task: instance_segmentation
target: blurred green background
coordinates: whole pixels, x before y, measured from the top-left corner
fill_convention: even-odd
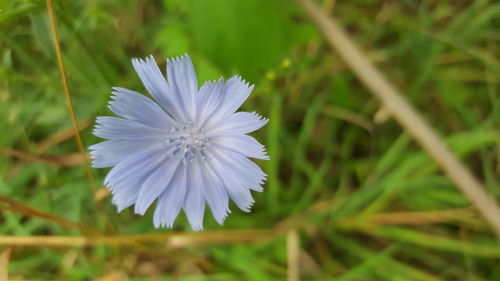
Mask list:
[[[110,115],[107,104],[112,86],[120,86],[146,93],[129,60],[153,54],[164,71],[166,58],[187,53],[193,58],[200,82],[238,74],[257,86],[243,108],[267,116],[271,122],[253,136],[265,144],[272,160],[257,162],[269,176],[263,193],[255,193],[256,204],[248,215],[235,207],[223,226],[219,226],[206,211],[204,232],[197,234],[201,242],[215,230],[230,234],[218,244],[171,247],[161,242],[131,246],[49,247],[41,245],[0,248],[2,258],[11,250],[7,264],[0,259],[0,271],[7,269],[11,280],[286,280],[290,250],[280,229],[294,229],[300,240],[298,267],[301,280],[500,280],[500,246],[492,231],[459,191],[403,129],[389,116],[327,44],[298,5],[286,0],[220,0],[108,1],[55,1],[54,5],[71,94],[85,147],[99,141],[90,133],[95,115]],[[450,146],[454,153],[484,182],[488,192],[500,199],[499,137],[500,111],[500,3],[496,1],[457,1],[371,0],[330,1],[318,2],[326,13],[336,16],[370,58],[422,113]],[[119,215],[102,189],[94,193],[85,176],[82,159],[74,142],[44,1],[0,0],[0,195],[53,215],[114,235],[191,231],[183,213],[176,222],[173,230],[153,229],[151,209],[145,217],[135,216],[129,208]],[[84,232],[1,201],[0,234],[18,236],[50,235],[83,236]],[[259,241],[232,242],[231,230],[245,230]],[[100,186],[107,170],[91,170]],[[278,231],[264,239],[254,229]]]

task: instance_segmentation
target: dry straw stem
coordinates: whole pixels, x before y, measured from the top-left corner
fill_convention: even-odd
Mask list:
[[[62,82],[64,89],[66,101],[75,137],[80,154],[86,158],[84,165],[86,176],[93,192],[97,193],[97,187],[90,168],[90,158],[85,152],[82,140],[81,139],[78,123],[74,112],[72,100],[69,88],[62,55],[58,33],[55,15],[52,3],[52,0],[46,0],[47,10],[49,15],[51,30],[53,37]],[[110,231],[115,231],[115,228],[104,209],[97,201],[96,205],[99,212],[103,214],[105,220]]]
[[[6,210],[18,213],[27,216],[42,219],[53,222],[63,227],[77,229],[79,229],[83,234],[96,235],[101,233],[99,231],[74,222],[68,220],[64,218],[44,212],[22,203],[4,196],[0,196],[0,210]]]
[[[461,208],[459,209],[455,209],[421,212],[403,212],[381,213],[374,214],[366,218],[366,223],[373,225],[412,225],[429,224],[440,223],[459,222],[463,223],[466,222],[477,227],[484,223],[477,220],[476,211],[470,208]]]
[[[8,274],[9,260],[11,252],[11,248],[9,247],[7,248],[2,250],[2,252],[0,252],[0,281],[7,281],[8,279]]]
[[[237,244],[246,243],[269,240],[282,233],[272,230],[245,229],[247,230],[203,231],[205,232],[179,232],[132,235],[115,235],[93,236],[0,236],[0,245],[15,246],[55,247],[79,246],[77,247],[98,245],[131,246],[136,246],[143,243],[161,243],[169,247],[174,248],[190,246],[200,246],[216,244]]]
[[[287,248],[287,265],[288,269],[287,274],[288,281],[299,281],[300,272],[299,269],[300,247],[300,242],[298,234],[296,230],[290,230],[287,234],[286,238]]]
[[[16,209],[9,207],[4,207],[0,205],[0,209],[13,210],[26,215],[48,220],[66,227],[76,228],[87,234],[87,236],[0,236],[0,245],[5,246],[65,247],[70,246],[87,246],[106,245],[137,246],[143,243],[163,243],[169,247],[204,246],[202,245],[219,244],[250,243],[269,240],[286,234],[288,255],[289,275],[292,279],[299,274],[298,269],[300,246],[300,242],[297,231],[308,227],[308,217],[317,214],[320,210],[315,210],[306,215],[295,216],[271,229],[252,229],[192,232],[159,233],[135,235],[104,235],[96,231],[58,217],[35,210],[30,207],[14,202]],[[367,226],[374,230],[373,226],[408,224],[420,224],[447,223],[455,221],[463,221],[474,227],[478,226],[472,223],[474,214],[468,208],[460,209],[445,210],[436,212],[403,212],[374,214],[363,219],[362,223],[358,223],[356,218],[342,220],[335,222],[336,227],[358,229],[364,230]],[[11,200],[0,196],[0,201],[11,202]]]
[[[85,169],[86,175],[93,191],[97,190],[93,176],[90,169],[89,162],[89,157],[85,152],[83,144],[80,136],[78,124],[73,108],[72,99],[70,93],[67,79],[63,60],[57,28],[56,20],[52,3],[52,0],[46,0],[46,3],[50,21],[52,36],[53,34],[54,44],[55,48],[60,72],[65,94],[67,104],[78,148],[81,154],[86,156],[86,160]]]
[[[75,133],[74,127],[69,128],[65,128],[51,135],[37,143],[37,151],[41,153],[53,146],[63,142],[69,139],[74,137]],[[83,120],[85,121],[80,121],[78,125],[78,131],[80,132],[85,129],[91,124],[91,120]]]
[[[31,162],[42,162],[58,166],[68,167],[75,166],[87,163],[87,155],[80,153],[72,153],[64,155],[57,156],[38,154],[2,147],[0,147],[0,153],[1,153]]]
[[[384,76],[369,62],[362,52],[351,40],[334,19],[325,14],[319,7],[310,0],[297,0],[325,37],[328,42],[338,53],[367,88],[378,98],[405,130],[409,132],[424,149],[438,164],[464,195],[471,201],[494,230],[498,237],[500,237],[500,209],[496,201],[485,192],[481,184],[447,147],[439,137],[414,108],[406,101],[398,90],[386,80]]]

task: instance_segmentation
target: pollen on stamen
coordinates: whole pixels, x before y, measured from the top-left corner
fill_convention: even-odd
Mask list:
[[[172,127],[169,133],[169,138],[165,142],[169,154],[172,158],[182,152],[183,161],[187,162],[191,162],[198,153],[202,160],[208,160],[212,158],[212,153],[210,152],[209,141],[205,134],[203,129],[198,129],[190,122],[186,123],[183,123],[176,126]]]

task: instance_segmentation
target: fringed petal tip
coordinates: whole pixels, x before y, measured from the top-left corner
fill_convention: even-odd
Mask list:
[[[175,57],[169,58],[167,58],[167,63],[186,63],[188,60],[190,64],[191,63],[191,59],[189,55],[186,53],[183,54]]]

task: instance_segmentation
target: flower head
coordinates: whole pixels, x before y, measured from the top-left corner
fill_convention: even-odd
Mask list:
[[[248,212],[254,201],[249,190],[261,191],[266,175],[257,165],[247,158],[268,159],[263,145],[247,134],[264,126],[269,121],[254,113],[236,111],[248,97],[253,88],[236,75],[225,81],[221,79],[214,82],[206,82],[199,88],[194,68],[188,54],[181,57],[167,60],[167,83],[152,56],[145,59],[133,59],[132,64],[153,100],[137,92],[115,86],[109,107],[118,117],[97,117],[94,135],[109,140],[90,146],[94,168],[113,167],[107,175],[104,182],[113,194],[112,201],[120,211],[134,204],[135,213],[143,215],[156,199],[154,222],[155,227],[171,227],[182,207],[194,231],[202,229],[206,200],[216,221],[221,225],[229,212],[228,203],[229,198],[242,210]]]

